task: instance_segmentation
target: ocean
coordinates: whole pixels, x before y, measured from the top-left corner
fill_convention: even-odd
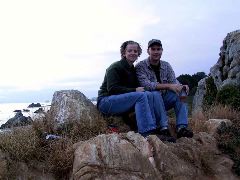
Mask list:
[[[21,110],[24,116],[29,116],[33,118],[38,115],[35,113],[34,112],[39,109],[39,107],[29,108],[27,107],[32,103],[0,103],[0,126],[5,123],[11,118],[15,116],[16,113],[12,111],[19,110]],[[46,111],[50,109],[50,107],[51,103],[40,103],[44,111]],[[24,112],[23,109],[26,109],[30,111],[28,112]]]

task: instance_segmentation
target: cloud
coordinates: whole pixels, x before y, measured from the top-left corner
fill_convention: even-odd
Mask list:
[[[88,1],[70,0],[43,0],[39,1],[33,0],[13,0],[9,1],[0,1],[0,20],[1,24],[0,35],[0,58],[1,62],[0,79],[1,88],[14,92],[34,91],[38,92],[60,88],[78,88],[96,93],[103,79],[106,68],[113,62],[120,59],[119,48],[123,42],[130,39],[138,41],[142,45],[143,53],[139,60],[147,58],[146,47],[149,38],[160,38],[163,42],[164,49],[163,58],[171,63],[177,75],[184,73],[195,73],[199,71],[206,71],[217,61],[219,49],[223,39],[228,32],[239,28],[236,18],[240,16],[238,8],[240,2],[236,0],[190,1],[186,0],[170,1],[144,0],[140,1],[134,0],[130,1],[92,0]],[[0,91],[0,96],[4,93]]]

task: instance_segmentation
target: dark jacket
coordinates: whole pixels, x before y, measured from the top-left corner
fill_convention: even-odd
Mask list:
[[[99,91],[98,92],[98,97],[114,95],[132,92],[136,91],[136,89],[138,86],[138,84],[136,74],[134,67],[129,65],[126,59],[121,59],[121,60],[114,63],[109,66],[106,71],[103,83],[102,84]]]

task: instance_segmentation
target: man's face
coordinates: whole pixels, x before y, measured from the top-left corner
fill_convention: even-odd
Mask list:
[[[156,65],[157,64],[158,64],[162,55],[163,50],[161,46],[156,44],[157,45],[153,45],[149,47],[147,51],[149,55],[150,59],[150,64]]]
[[[138,45],[136,44],[128,44],[125,51],[125,56],[129,64],[133,64],[137,59],[139,54],[138,47]]]

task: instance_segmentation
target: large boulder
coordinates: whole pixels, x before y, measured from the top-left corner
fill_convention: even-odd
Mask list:
[[[220,49],[220,53],[219,54],[220,56],[217,63],[210,69],[211,76],[213,77],[215,84],[218,90],[225,86],[230,85],[240,86],[240,30],[236,30],[227,34],[227,35],[223,41],[223,45]]]
[[[50,111],[51,118],[59,124],[62,124],[66,122],[73,121],[86,121],[90,125],[94,123],[99,115],[100,115],[95,105],[88,99],[87,99],[85,95],[79,91],[75,90],[60,90],[62,91],[57,91],[54,93],[51,106]]]
[[[125,134],[103,134],[87,141],[82,141],[74,145],[75,147],[73,170],[73,179],[92,179],[121,180],[130,179],[128,180],[149,179],[153,180],[156,179],[176,179],[180,180],[193,179],[210,179],[233,180],[237,179],[231,171],[233,162],[218,151],[215,138],[206,133],[200,133],[195,135],[194,138],[181,138],[177,140],[177,143],[164,143],[152,134],[148,139],[144,138],[137,133],[131,132]]]

